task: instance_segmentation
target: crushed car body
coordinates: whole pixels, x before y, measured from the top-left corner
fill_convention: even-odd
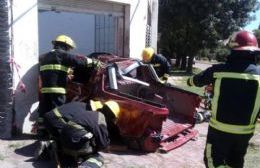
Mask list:
[[[121,110],[117,123],[117,125],[120,135],[130,148],[138,149],[143,151],[150,152],[159,151],[166,152],[180,146],[196,136],[197,131],[193,129],[195,122],[194,116],[201,100],[199,95],[168,84],[161,83],[153,68],[149,65],[144,64],[138,60],[127,58],[118,57],[113,55],[95,55],[95,58],[102,62],[101,67],[90,74],[83,69],[74,69],[74,80],[69,83],[67,96],[69,101],[75,100],[80,101],[85,101],[91,99],[98,100],[103,102],[107,100],[113,100],[119,103]]]

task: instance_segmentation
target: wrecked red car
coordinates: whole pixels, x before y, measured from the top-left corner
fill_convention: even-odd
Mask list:
[[[85,101],[89,99],[95,99],[103,102],[107,100],[115,100],[120,104],[121,112],[118,119],[117,124],[120,134],[129,147],[142,150],[148,152],[158,151],[166,152],[180,146],[196,136],[197,131],[193,129],[195,122],[194,116],[200,103],[200,97],[196,94],[168,84],[161,83],[153,68],[135,59],[118,57],[113,55],[97,55],[94,57],[102,62],[102,66],[98,69],[90,73],[82,69],[74,69],[74,80],[70,82],[68,90],[68,100],[76,100]],[[79,74],[81,77],[77,77]]]

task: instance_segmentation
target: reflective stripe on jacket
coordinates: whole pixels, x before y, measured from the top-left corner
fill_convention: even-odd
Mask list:
[[[61,71],[66,73],[67,75],[69,71],[69,68],[65,66],[57,64],[48,64],[50,65],[46,65],[40,66],[40,72],[45,71]],[[66,94],[66,89],[62,87],[42,87],[41,89],[41,93],[51,93]]]
[[[260,75],[255,75],[243,73],[241,74],[239,73],[221,72],[219,73],[214,73],[214,78],[216,79],[214,85],[214,93],[212,109],[212,117],[210,121],[210,126],[216,129],[226,132],[236,134],[249,134],[254,132],[255,124],[257,116],[259,112],[260,106]],[[247,102],[246,105],[242,106],[236,103],[235,99],[242,99]],[[232,112],[226,108],[227,104],[231,105],[233,108]],[[242,90],[241,87],[245,87]]]
[[[66,104],[65,104],[56,108],[49,112],[48,112],[43,116],[47,124],[46,125],[50,129],[48,130],[53,130],[53,133],[60,132],[66,132],[66,136],[60,133],[60,136],[64,136],[65,139],[69,137],[77,139],[89,132],[93,134],[95,141],[97,149],[103,149],[107,147],[110,142],[106,123],[104,115],[100,112],[86,110],[86,104],[81,102],[71,102]]]
[[[210,121],[210,126],[218,130],[229,133],[236,134],[252,134],[254,131],[256,120],[260,112],[260,90],[260,67],[254,64],[254,62],[248,60],[233,59],[224,64],[216,64],[211,67],[192,77],[188,79],[188,84],[200,87],[211,84],[213,84],[213,95],[214,93],[212,104],[212,117]]]
[[[74,55],[67,52],[59,49],[55,49],[50,52],[40,56],[40,75],[42,83],[41,93],[49,93],[62,94],[66,94],[67,75],[70,69],[71,68],[80,67],[84,68],[88,67],[94,67],[96,62],[92,60],[83,56]]]
[[[56,70],[63,71],[67,73],[68,73],[69,69],[68,67],[62,65],[56,64],[48,64],[50,65],[46,65],[40,66],[40,71],[42,71],[51,70],[49,71]]]

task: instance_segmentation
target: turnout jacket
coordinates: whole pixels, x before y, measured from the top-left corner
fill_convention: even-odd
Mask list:
[[[110,144],[109,136],[105,119],[104,115],[100,112],[94,111],[90,111],[86,110],[86,104],[81,102],[70,102],[54,109],[43,116],[46,122],[46,126],[51,133],[54,137],[58,136],[61,141],[69,139],[70,143],[75,143],[75,148],[78,142],[82,142],[82,137],[84,140],[84,135],[90,132],[93,134],[93,139],[95,144],[95,148],[98,150],[106,148]]]
[[[154,54],[152,57],[152,58],[150,62],[154,68],[158,76],[158,77],[162,78],[160,77],[166,77],[166,79],[169,75],[171,66],[170,65],[167,59],[163,56],[159,54]]]
[[[81,68],[88,67],[94,67],[96,66],[96,62],[91,59],[87,58],[83,56],[79,56],[72,54],[60,49],[53,49],[53,50],[43,55],[41,55],[39,60],[40,66],[40,75],[42,84],[41,93],[51,93],[62,94],[66,94],[67,75],[68,75],[70,69],[68,68],[81,67]]]
[[[188,85],[202,86],[206,85],[213,84],[214,94],[212,104],[212,116],[210,120],[209,125],[214,128],[221,131],[234,134],[250,134],[254,132],[255,124],[260,110],[260,68],[251,61],[244,60],[240,59],[235,59],[236,57],[238,58],[244,54],[248,53],[239,53],[233,52],[229,57],[230,59],[226,63],[214,65],[202,72],[188,79]]]

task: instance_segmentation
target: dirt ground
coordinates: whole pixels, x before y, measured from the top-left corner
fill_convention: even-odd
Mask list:
[[[201,123],[203,124],[198,124],[194,127],[200,132],[197,138],[188,142],[182,146],[169,152],[165,154],[159,153],[141,153],[134,151],[128,150],[123,147],[119,147],[114,146],[108,151],[99,153],[105,158],[105,163],[104,168],[172,168],[176,167],[181,168],[204,168],[203,159],[203,152],[207,133],[207,129],[208,123]],[[7,168],[51,168],[56,166],[52,161],[34,160],[33,156],[36,145],[34,139],[20,137],[19,139],[7,140],[0,140],[0,167]],[[256,168],[256,165],[260,165],[260,122],[256,131],[256,135],[252,138],[246,159],[245,168]]]

